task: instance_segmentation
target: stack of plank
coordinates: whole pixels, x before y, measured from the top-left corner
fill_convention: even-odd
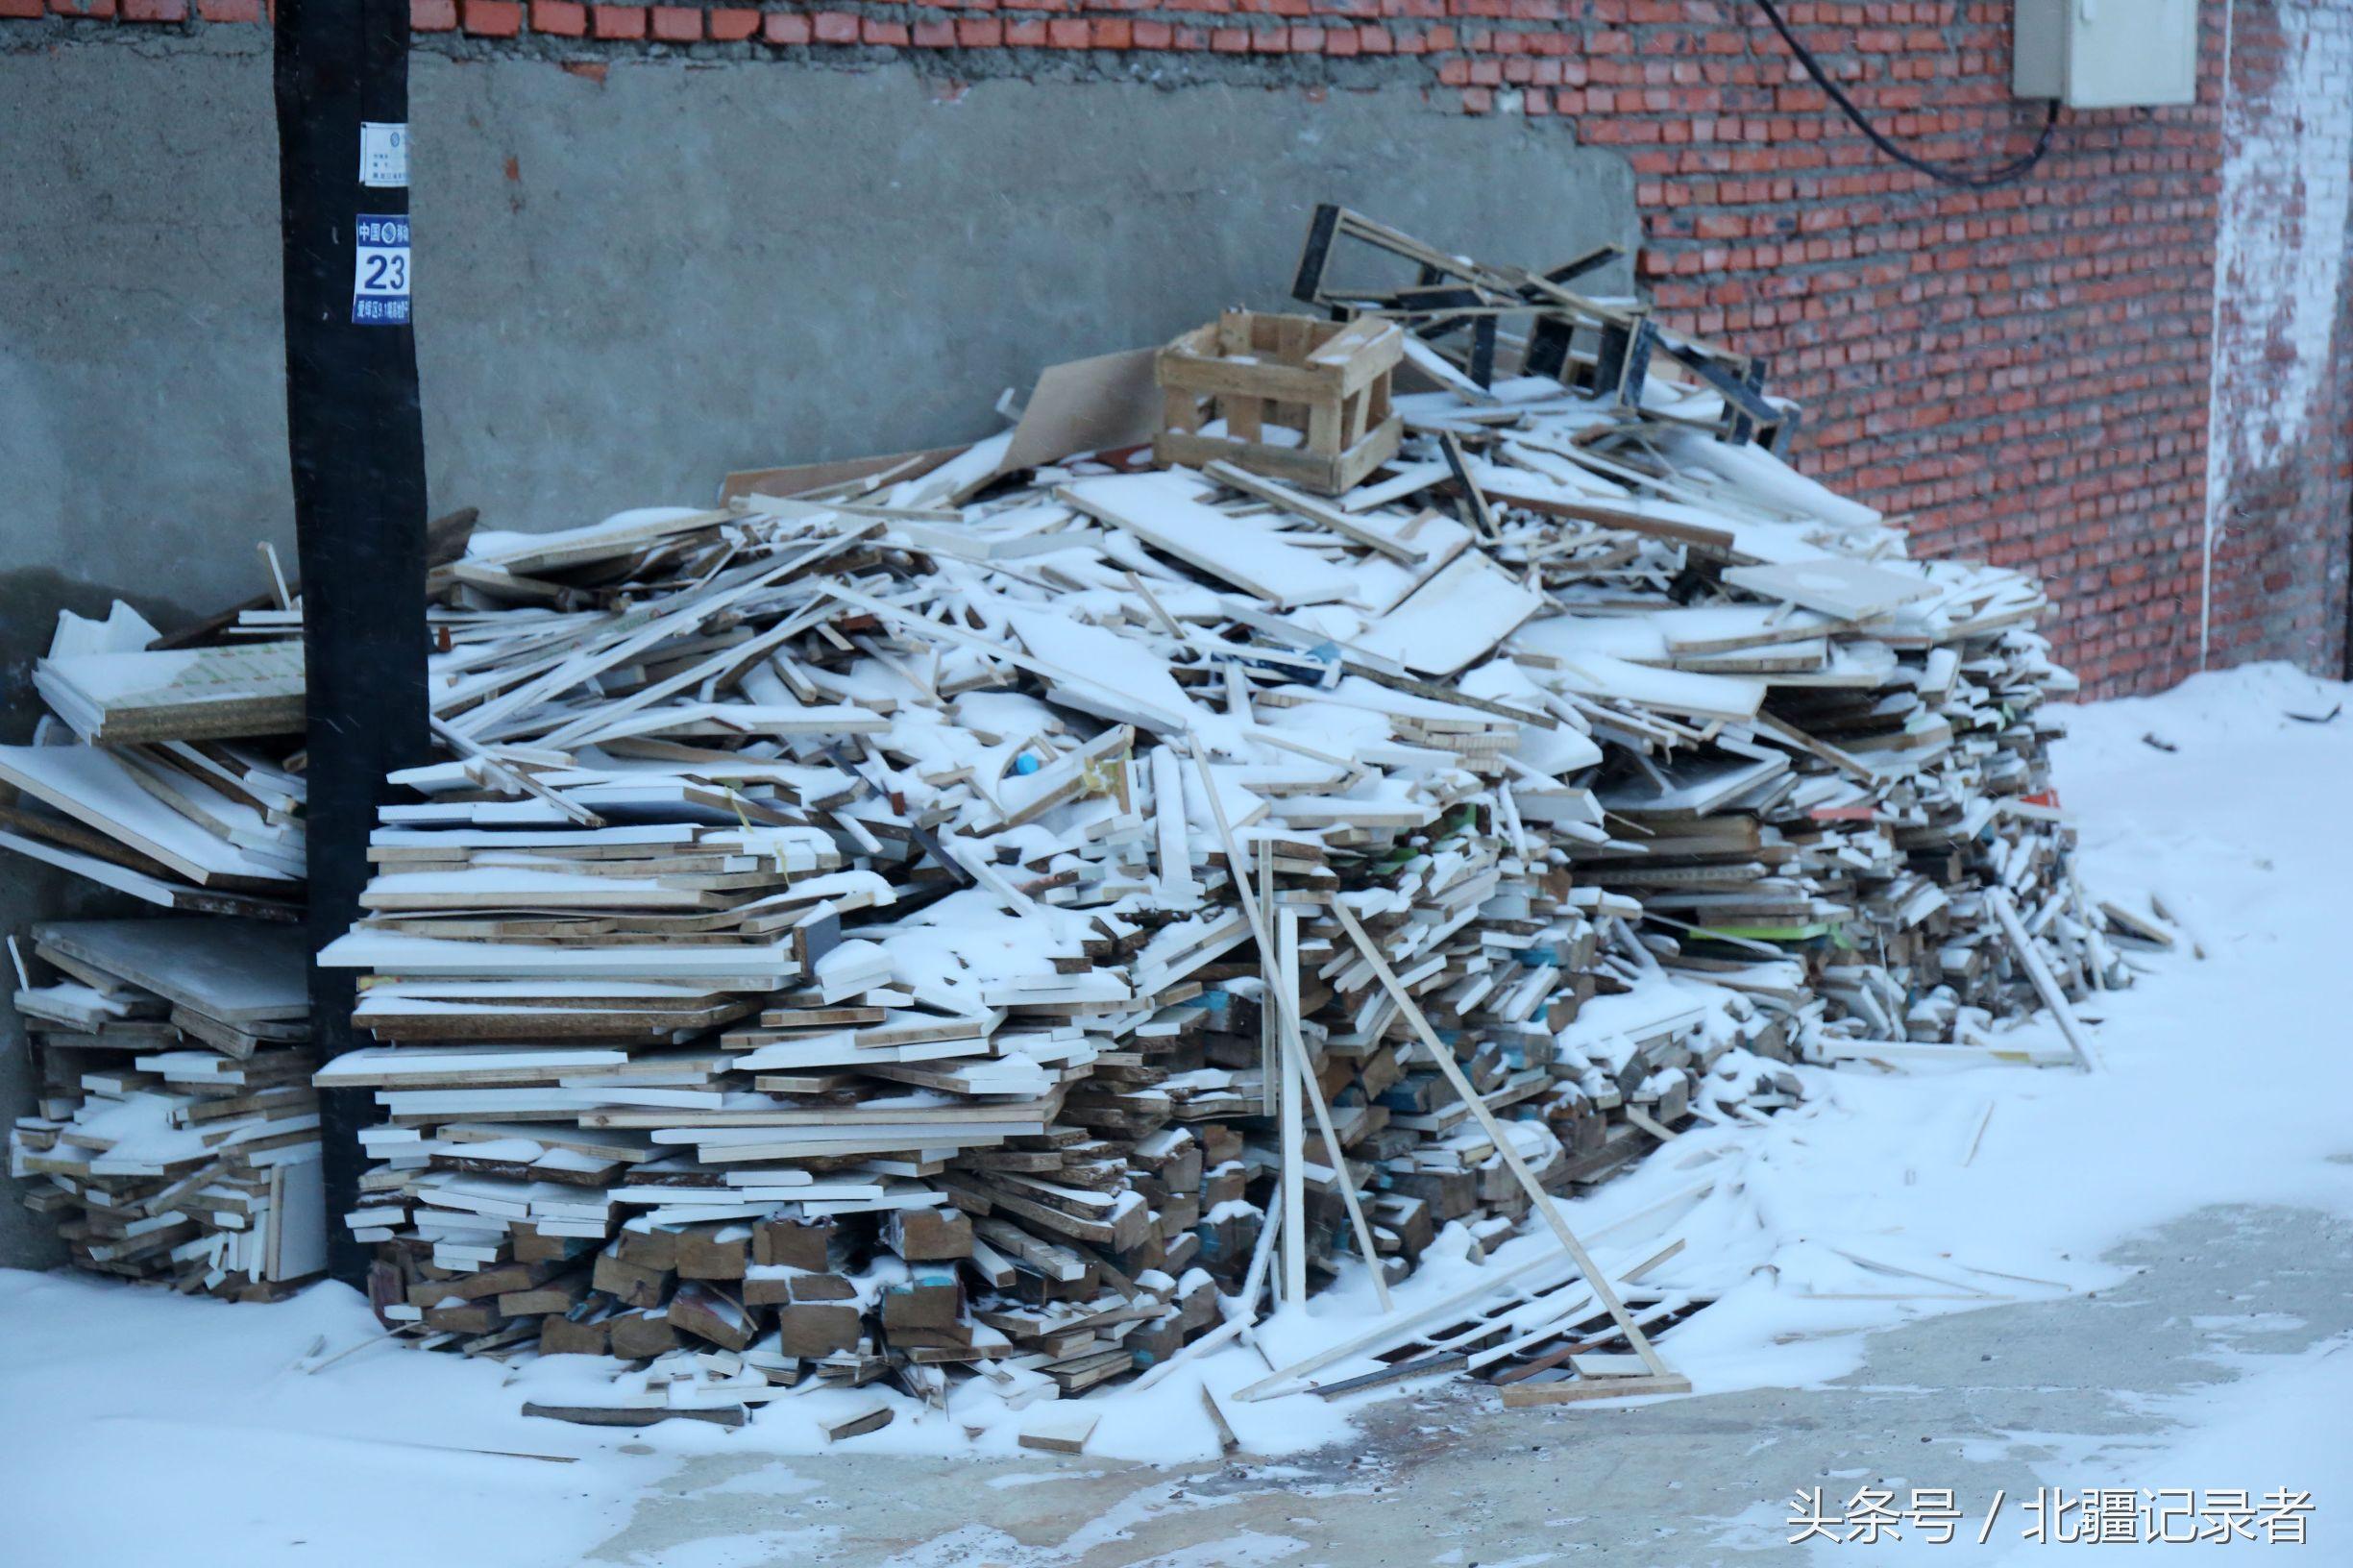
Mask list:
[[[17,1120],[11,1138],[11,1173],[32,1184],[29,1207],[56,1216],[74,1263],[92,1270],[244,1300],[274,1299],[324,1268],[325,1213],[305,956],[297,927],[237,919],[169,918],[50,922],[33,928],[30,952],[11,939],[21,983],[12,999],[45,1067],[37,1114]]]
[[[51,709],[29,745],[0,747],[0,845],[172,913],[145,919],[56,921],[9,940],[17,984],[12,1000],[35,1055],[38,1105],[11,1131],[11,1168],[35,1211],[54,1214],[77,1265],[243,1299],[271,1299],[324,1267],[324,1201],[301,911],[304,884],[303,781],[294,749],[304,722],[301,644],[220,620],[167,638],[119,601],[103,623],[62,612],[50,655],[36,665],[34,683]]]
[[[303,892],[302,778],[286,762],[304,723],[300,642],[282,640],[190,648],[161,634],[119,601],[104,623],[62,612],[50,655],[35,665],[35,685],[55,713],[32,745],[0,747],[0,846],[62,869],[160,908],[289,921],[298,917]]]
[[[2031,626],[2046,600],[2026,575],[1978,564],[1913,561],[1878,514],[1802,478],[1774,457],[1800,423],[1795,405],[1766,394],[1762,361],[1667,329],[1635,301],[1587,298],[1566,286],[1614,258],[1605,249],[1537,273],[1452,256],[1357,214],[1327,206],[1316,212],[1293,292],[1333,313],[1407,328],[1409,361],[1442,391],[1405,404],[1424,457],[1341,502],[1348,510],[1452,480],[1454,505],[1562,613],[1534,620],[1508,646],[1519,671],[1582,713],[1610,758],[1592,782],[1613,843],[1575,834],[1561,845],[1583,883],[1638,898],[1643,943],[1667,968],[1749,993],[1802,1024],[1817,1052],[1901,1059],[1905,1045],[1983,1041],[1993,1021],[2122,977],[2105,927],[2066,867],[2071,844],[2047,773],[2046,700],[2075,689]],[[1369,282],[1385,264],[1410,274],[1395,287]]]

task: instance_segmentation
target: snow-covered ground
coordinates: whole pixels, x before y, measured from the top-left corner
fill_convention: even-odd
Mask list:
[[[1868,1331],[1925,1314],[2086,1294],[2120,1282],[2098,1259],[2116,1243],[2214,1204],[2275,1205],[2353,1216],[2352,970],[2338,927],[2353,874],[2353,714],[2316,724],[2348,691],[2270,665],[2196,678],[2169,695],[2081,708],[2058,759],[2061,798],[2083,831],[2083,876],[2095,896],[2145,910],[2153,890],[2194,930],[2207,957],[2155,960],[2142,983],[2091,1008],[2102,1072],[1992,1066],[1933,1077],[1807,1071],[1808,1106],[1765,1126],[1690,1132],[1627,1178],[1564,1210],[1605,1262],[1630,1262],[1680,1237],[1685,1249],[1653,1279],[1722,1297],[1664,1343],[1702,1393],[1821,1384],[1859,1365]],[[782,1408],[735,1433],[679,1421],[642,1433],[600,1432],[520,1418],[519,1403],[565,1377],[562,1359],[522,1372],[373,1345],[318,1366],[376,1334],[355,1297],[329,1286],[277,1309],[231,1308],[59,1275],[0,1273],[0,1559],[136,1565],[464,1562],[571,1564],[620,1529],[684,1455],[788,1453],[809,1447],[809,1425]],[[2246,1375],[2150,1412],[2172,1435],[2132,1455],[2122,1484],[2294,1485],[2341,1500],[2353,1476],[2353,1355],[2329,1340],[2293,1358],[2248,1355]],[[1257,1354],[1237,1348],[1169,1376],[1145,1397],[1109,1404],[1089,1457],[1180,1460],[1211,1451],[1199,1383],[1226,1393],[1266,1374]],[[1246,1448],[1271,1455],[1346,1436],[1355,1403],[1298,1398],[1226,1405]],[[1362,1281],[1261,1335],[1278,1365],[1370,1313]],[[965,1452],[963,1424],[908,1408],[891,1427],[845,1447],[876,1452]],[[1402,1304],[1461,1286],[1472,1264],[1411,1282]],[[791,1560],[790,1530],[726,1560]],[[2069,1485],[2097,1484],[2102,1461],[2087,1449]],[[1501,1255],[1506,1264],[1552,1245],[1531,1237]],[[2245,1311],[2264,1311],[2264,1280],[2248,1279]],[[1010,1453],[1011,1430],[997,1430],[982,1451]],[[2057,1044],[2047,1021],[2020,1039]]]

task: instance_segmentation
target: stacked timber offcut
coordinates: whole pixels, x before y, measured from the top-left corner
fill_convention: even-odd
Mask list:
[[[243,1299],[271,1299],[325,1266],[324,1203],[305,949],[299,925],[304,886],[301,772],[288,762],[303,722],[301,647],[267,623],[231,632],[227,618],[198,633],[242,638],[199,647],[194,637],[165,638],[120,602],[104,623],[63,613],[51,655],[36,665],[35,685],[54,711],[29,745],[0,747],[0,845],[169,912],[146,918],[49,921],[9,941],[17,984],[12,1000],[35,1057],[37,1106],[11,1129],[11,1166],[34,1211],[54,1216],[77,1266]]]
[[[28,1201],[37,1212],[55,1214],[75,1264],[88,1269],[248,1299],[270,1299],[324,1267],[325,1215],[306,965],[299,927],[245,919],[169,917],[159,919],[49,922],[34,927],[25,982],[12,998],[48,1069],[38,1115],[18,1120],[12,1134],[12,1175],[38,1179]],[[54,970],[56,980],[33,984],[31,966]]]
[[[1647,595],[1580,577],[1572,561],[1536,568],[1566,613],[1526,626],[1511,645],[1527,677],[1589,713],[1611,756],[1593,783],[1607,837],[1562,845],[1580,881],[1639,900],[1644,946],[1671,972],[1769,999],[1802,1024],[1816,1053],[1851,1054],[1868,1046],[1982,1041],[1996,1020],[2031,1009],[2026,978],[1989,899],[2023,906],[2071,991],[2104,983],[2116,962],[2067,867],[2071,845],[2048,776],[2047,698],[2074,689],[2029,627],[2044,600],[2028,578],[1998,569],[1900,559],[1869,518],[1851,555],[1811,556],[1840,536],[1791,531],[1762,516],[1713,534],[1650,534],[1636,551],[1656,575]],[[1641,445],[1607,432],[1578,447],[1597,470],[1654,453],[1654,492],[1681,487],[1721,515],[1736,504],[1718,483],[1764,457],[1679,430]],[[1494,496],[1548,516],[1602,515],[1637,498],[1577,499],[1585,470],[1563,464],[1542,483],[1510,469],[1508,453],[1483,474]],[[1688,592],[1693,564],[1715,568],[1707,593]],[[1825,495],[1810,503],[1823,516],[1843,504]]]
[[[0,845],[160,908],[288,921],[298,917],[304,890],[302,779],[285,762],[304,722],[301,645],[282,639],[195,647],[163,635],[119,601],[104,623],[62,612],[50,655],[35,665],[35,686],[53,710],[30,745],[0,747]]]
[[[365,971],[357,1019],[379,1043],[329,1065],[320,1084],[373,1090],[383,1112],[354,1228],[381,1246],[389,1316],[435,1346],[601,1354],[627,1363],[601,1392],[550,1409],[588,1420],[729,1419],[800,1383],[894,1383],[938,1400],[958,1367],[1017,1407],[1160,1364],[1256,1304],[1369,1261],[1391,1283],[1451,1224],[1477,1249],[1513,1230],[1538,1195],[1599,1178],[1698,1116],[1745,1118],[1797,1095],[1784,1062],[1973,1050],[2035,1003],[2030,968],[1991,906],[2005,897],[2053,985],[2079,992],[2116,968],[2069,873],[2039,707],[2070,685],[2030,627],[2042,596],[2016,572],[1905,558],[1900,535],[1758,446],[1796,423],[1751,368],[1537,275],[1469,265],[1455,294],[1337,298],[1303,272],[1301,297],[1356,314],[1349,352],[1397,356],[1426,390],[1335,376],[1325,495],[1285,478],[1289,380],[1252,403],[1241,354],[1207,408],[1176,379],[1189,470],[1096,427],[1091,453],[1013,431],[964,452],[739,478],[718,509],[635,512],[558,535],[484,535],[438,576],[432,698],[450,759],[399,777],[419,798],[384,812],[365,917],[324,959]],[[1403,435],[1351,488],[1351,439]]]

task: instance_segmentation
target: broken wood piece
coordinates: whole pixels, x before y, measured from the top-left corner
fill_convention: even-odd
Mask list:
[[[1100,1410],[1086,1404],[1057,1401],[1026,1415],[1016,1439],[1019,1447],[1043,1452],[1071,1455],[1081,1454],[1100,1420]]]
[[[1514,1383],[1500,1389],[1504,1409],[1519,1409],[1599,1400],[1686,1395],[1693,1391],[1689,1380],[1678,1373],[1652,1373],[1639,1376],[1588,1379],[1578,1378],[1547,1383]]]
[[[886,1402],[876,1401],[840,1416],[819,1418],[819,1428],[828,1442],[836,1443],[879,1430],[892,1422],[895,1413],[895,1408]]]

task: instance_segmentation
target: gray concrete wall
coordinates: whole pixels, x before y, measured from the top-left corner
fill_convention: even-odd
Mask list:
[[[628,503],[705,501],[725,469],[923,447],[991,432],[993,397],[1053,361],[1162,341],[1225,305],[1280,301],[1314,202],[1339,199],[1452,247],[1534,262],[1635,234],[1630,175],[1616,157],[1579,150],[1559,130],[1438,114],[1403,89],[1329,97],[1213,84],[1167,91],[1117,82],[984,81],[945,103],[904,68],[861,74],[747,65],[687,71],[664,61],[617,61],[602,83],[522,61],[455,62],[418,61],[420,350],[435,504],[476,503],[503,527],[571,526]]]
[[[536,59],[424,56],[415,60],[417,313],[433,507],[478,506],[487,527],[570,527],[633,504],[707,500],[728,469],[919,448],[991,432],[995,396],[1057,360],[1161,341],[1229,304],[1278,304],[1313,203],[1341,200],[1452,248],[1536,263],[1636,234],[1630,172],[1616,157],[1577,148],[1563,127],[1437,113],[1407,86],[1311,95],[1235,80],[1168,87],[1132,82],[990,80],[944,92],[903,66],[853,73],[770,61],[617,60],[601,81]],[[215,29],[168,41],[106,38],[0,57],[0,134],[12,172],[0,185],[0,739],[21,740],[38,710],[28,678],[61,605],[96,613],[120,595],[166,628],[259,590],[258,539],[293,560],[282,404],[274,122],[265,37]],[[88,894],[11,856],[0,857],[0,930],[87,905]],[[54,1241],[0,1190],[0,1263],[48,1261]],[[29,1077],[21,1035],[9,1016],[0,1041],[0,1116],[23,1113]]]

